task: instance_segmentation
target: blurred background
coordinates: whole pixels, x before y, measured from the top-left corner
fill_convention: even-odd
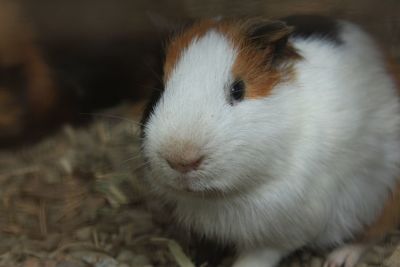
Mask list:
[[[226,266],[229,262],[230,250],[186,236],[173,226],[168,215],[169,207],[160,207],[157,201],[146,201],[147,193],[141,182],[141,169],[144,165],[140,158],[139,121],[143,105],[152,90],[161,86],[163,53],[166,41],[173,30],[190,20],[218,16],[261,16],[277,18],[293,14],[319,14],[348,19],[359,24],[374,36],[386,52],[399,62],[400,56],[400,0],[394,0],[249,0],[245,1],[233,0],[171,0],[167,1],[145,0],[79,0],[0,0],[0,266],[8,267],[19,266],[33,267],[40,266],[112,266],[126,267],[133,266],[188,266],[192,263],[203,266]],[[374,250],[365,262],[365,266],[392,266],[394,261],[400,266],[393,253],[400,235],[396,231]],[[319,252],[301,252],[285,262],[286,266],[320,266],[323,255]]]
[[[296,13],[317,13],[351,20],[360,24],[374,35],[391,54],[398,58],[400,54],[400,25],[399,18],[400,2],[396,0],[354,0],[350,1],[318,0],[295,1],[291,0],[251,0],[246,2],[234,0],[201,1],[179,0],[169,1],[121,0],[117,1],[103,0],[91,1],[41,0],[37,1],[25,0],[1,0],[0,20],[1,24],[0,41],[1,75],[8,77],[0,80],[4,84],[0,88],[0,143],[7,145],[25,140],[38,138],[54,127],[65,121],[83,121],[89,117],[82,114],[114,105],[123,100],[135,101],[142,99],[148,95],[150,88],[158,86],[157,81],[161,76],[161,64],[164,42],[169,32],[178,25],[190,19],[218,16],[264,16],[276,18]]]

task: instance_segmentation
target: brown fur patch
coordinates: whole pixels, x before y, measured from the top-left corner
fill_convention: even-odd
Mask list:
[[[386,65],[389,72],[394,80],[395,83],[399,93],[400,93],[400,66],[398,62],[391,57],[387,57]]]
[[[294,71],[290,63],[302,58],[295,50],[290,43],[286,43],[288,37],[291,31],[290,27],[285,27],[277,28],[272,25],[280,25],[273,21],[268,21],[256,18],[242,22],[240,27],[236,27],[241,30],[234,41],[238,48],[238,55],[233,67],[233,74],[236,79],[240,79],[244,81],[246,85],[246,90],[245,99],[266,97],[276,85],[282,82],[290,80],[294,77]],[[266,28],[266,32],[262,32],[257,36],[246,37],[245,33],[257,23],[262,25]],[[281,45],[285,46],[278,51],[276,47]],[[277,43],[283,40],[283,45]]]
[[[284,55],[283,59],[285,64],[278,64],[273,60],[276,52],[272,43],[282,38],[286,37],[289,33],[286,28],[276,30],[272,29],[271,32],[257,37],[262,40],[266,40],[265,47],[261,48],[256,45],[256,41],[247,36],[247,32],[251,26],[260,21],[273,24],[273,21],[269,21],[257,19],[226,19],[218,21],[212,20],[207,20],[201,21],[179,36],[172,40],[167,50],[166,59],[164,67],[164,82],[168,80],[181,54],[190,44],[194,40],[201,37],[210,30],[213,29],[225,35],[227,39],[231,41],[233,46],[239,51],[235,62],[232,71],[234,78],[243,80],[246,86],[245,98],[254,98],[265,97],[278,83],[292,79],[294,72],[289,62],[301,58],[289,44],[285,44]]]
[[[17,101],[16,97],[10,91],[3,89],[5,88],[0,87],[0,127],[1,131],[0,136],[10,134],[16,134],[20,132],[22,128],[22,123],[21,118],[23,114],[23,108]]]
[[[382,238],[390,231],[395,229],[398,225],[400,221],[400,181],[396,188],[390,193],[383,209],[380,215],[374,223],[366,229],[366,230],[362,235],[360,239],[364,242],[374,242]]]
[[[289,74],[287,70],[278,70],[269,67],[265,61],[265,58],[269,56],[267,51],[259,51],[255,50],[251,47],[244,46],[240,51],[233,67],[233,74],[236,79],[240,79],[244,81],[246,85],[246,89],[245,98],[258,98],[267,96],[271,90]]]
[[[0,90],[0,137],[1,141],[21,135],[32,125],[36,125],[40,123],[53,115],[52,112],[56,107],[58,98],[58,92],[53,83],[49,67],[35,42],[35,35],[33,31],[29,26],[30,22],[26,20],[23,12],[15,1],[0,1],[0,70],[2,78]],[[5,80],[3,76],[8,77]]]
[[[57,105],[58,97],[57,91],[53,83],[53,82],[48,65],[45,63],[43,58],[40,52],[33,45],[27,47],[25,51],[26,53],[25,67],[25,71],[27,76],[27,97],[31,114],[33,116],[39,119],[44,116],[48,116],[50,111],[55,108],[55,105]]]
[[[164,67],[164,82],[166,82],[170,76],[182,53],[194,40],[200,38],[214,26],[215,26],[216,22],[211,20],[202,20],[180,35],[171,40],[167,49]]]

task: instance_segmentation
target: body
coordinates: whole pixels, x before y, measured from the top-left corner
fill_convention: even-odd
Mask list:
[[[197,33],[183,35],[172,41],[164,69],[165,88],[144,120],[144,155],[150,161],[149,176],[154,191],[176,205],[175,215],[182,224],[204,235],[236,246],[240,256],[235,266],[275,266],[283,256],[303,246],[324,247],[340,247],[350,241],[360,243],[334,251],[326,264],[335,266],[355,264],[366,245],[380,236],[374,236],[362,241],[362,235],[378,221],[397,186],[400,160],[399,103],[394,79],[390,76],[382,54],[372,40],[362,30],[350,23],[341,21],[328,22],[329,31],[303,29],[292,17],[285,23],[246,21],[238,25],[232,22],[216,21],[199,24]],[[231,94],[240,87],[244,92],[241,98]]]

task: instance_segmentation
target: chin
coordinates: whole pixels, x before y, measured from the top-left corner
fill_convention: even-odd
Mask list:
[[[183,201],[187,200],[191,198],[201,199],[208,198],[221,198],[225,197],[233,192],[233,190],[227,190],[227,188],[216,186],[213,182],[207,183],[204,182],[204,177],[187,177],[184,175],[175,178],[168,183],[163,182],[157,185],[157,192],[165,196],[169,199],[173,199],[177,200],[182,199]]]

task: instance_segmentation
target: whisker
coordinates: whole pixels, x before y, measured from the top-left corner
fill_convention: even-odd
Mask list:
[[[96,174],[96,178],[104,179],[105,178],[109,178],[115,176],[119,176],[123,175],[130,176],[131,174],[131,172],[129,171],[110,171],[112,172],[107,172],[100,174]]]
[[[125,117],[114,115],[105,114],[95,113],[81,113],[79,114],[92,116],[99,117],[115,119],[120,119],[118,120],[129,122],[139,126],[145,126],[141,123],[136,121]]]
[[[137,159],[143,156],[139,154],[140,155],[137,155],[133,157],[127,159],[121,162],[121,166],[129,162],[130,161]]]
[[[163,90],[164,89],[150,86],[139,86],[139,88],[144,89],[153,90],[161,92],[163,92]]]
[[[150,164],[150,161],[146,161],[148,162],[143,162],[145,163],[138,165],[140,166],[136,166],[136,168],[131,171],[134,172]]]
[[[164,80],[163,82],[163,74],[162,70],[158,70],[154,68],[154,66],[147,64],[145,64],[144,67],[150,72],[149,74],[153,76],[154,79],[156,79],[156,81],[162,84],[163,84]]]

